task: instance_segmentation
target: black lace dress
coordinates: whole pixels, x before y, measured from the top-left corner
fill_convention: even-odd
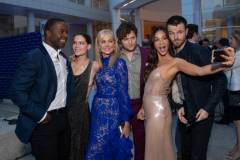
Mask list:
[[[90,115],[89,106],[87,102],[87,95],[90,76],[91,71],[92,63],[90,62],[85,70],[82,74],[74,76],[74,92],[72,100],[70,104],[68,114],[71,131],[71,143],[70,160],[83,160],[88,142],[89,127],[90,121]]]

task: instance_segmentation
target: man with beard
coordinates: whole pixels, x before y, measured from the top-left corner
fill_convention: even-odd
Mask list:
[[[72,78],[71,67],[65,55],[60,50],[65,46],[68,36],[68,29],[64,20],[55,18],[47,20],[44,30],[44,40],[39,47],[23,55],[22,59],[20,60],[19,67],[16,73],[15,79],[13,81],[10,91],[12,101],[19,107],[20,111],[16,128],[16,134],[20,140],[24,143],[30,142],[32,149],[32,153],[37,160],[67,160],[69,157],[69,145],[70,139],[66,108],[72,86]]]
[[[144,122],[140,120],[137,119],[137,114],[141,107],[144,84],[144,71],[147,59],[147,50],[137,45],[137,29],[135,25],[129,22],[123,22],[119,27],[116,32],[116,33],[118,40],[119,45],[121,49],[121,58],[123,58],[126,62],[128,69],[128,74],[129,88],[128,90],[131,100],[132,109],[134,114],[130,122],[132,127],[134,143],[134,159],[137,160],[144,160],[145,135],[144,128]]]
[[[182,99],[183,103],[178,111],[178,119],[179,117],[178,125],[180,140],[180,150],[178,150],[178,159],[187,160],[206,160],[206,154],[212,126],[214,118],[214,110],[216,105],[218,104],[222,97],[226,88],[227,81],[225,76],[222,72],[210,76],[200,77],[193,77],[182,73],[177,76],[177,82],[181,99]],[[186,27],[187,23],[184,17],[180,16],[173,16],[168,19],[167,24],[167,30],[171,41],[175,50],[177,57],[182,58],[191,63],[201,66],[211,63],[211,52],[204,48],[199,45],[187,41],[186,36],[188,31]]]

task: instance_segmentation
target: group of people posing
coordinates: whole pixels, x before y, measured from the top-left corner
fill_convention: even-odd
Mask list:
[[[187,21],[181,16],[173,16],[168,19],[165,27],[158,27],[154,28],[150,39],[151,45],[150,51],[136,44],[137,34],[137,27],[128,21],[120,24],[115,35],[110,29],[103,29],[97,33],[95,44],[95,60],[91,61],[88,57],[88,51],[91,47],[91,38],[85,33],[76,34],[73,38],[72,43],[73,54],[69,60],[61,50],[65,45],[68,37],[68,27],[64,20],[56,18],[48,20],[44,28],[44,40],[39,47],[23,55],[19,63],[18,69],[10,89],[11,99],[20,109],[16,130],[16,134],[23,143],[31,143],[32,153],[37,160],[77,160],[81,159],[88,160],[130,160],[132,156],[132,146],[134,150],[134,160],[175,160],[176,156],[172,142],[171,130],[172,114],[167,95],[171,92],[172,81],[176,78],[179,97],[181,101],[178,112],[179,120],[178,124],[180,141],[178,149],[178,159],[187,160],[206,160],[206,153],[212,125],[214,108],[222,97],[226,87],[226,78],[221,71],[229,68],[234,64],[235,52],[233,48],[229,47],[224,49],[224,54],[220,55],[222,61],[216,61],[210,52],[202,47],[186,40],[187,28],[186,30]],[[133,145],[129,137],[131,130],[133,134]]]

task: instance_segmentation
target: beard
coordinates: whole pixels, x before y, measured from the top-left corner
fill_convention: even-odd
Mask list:
[[[136,44],[133,48],[134,49],[125,48],[122,44],[122,49],[128,52],[132,52],[135,51],[135,50],[137,46]]]
[[[173,44],[173,48],[176,49],[180,48],[184,45],[185,41],[178,41],[180,40],[176,41],[178,42],[172,43]]]

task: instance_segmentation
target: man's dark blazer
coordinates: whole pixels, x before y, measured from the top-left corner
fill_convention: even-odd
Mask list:
[[[23,54],[20,61],[19,66],[12,84],[10,88],[10,96],[13,102],[19,107],[20,111],[15,132],[18,137],[23,143],[27,143],[31,136],[33,130],[46,113],[51,103],[54,99],[56,94],[57,86],[57,78],[55,68],[50,56],[44,46],[40,44],[40,47],[33,50],[26,54]],[[70,95],[72,88],[72,72],[71,67],[68,60],[67,62],[68,77],[67,80],[67,103],[72,95]],[[66,59],[67,60],[66,56],[61,53]]]
[[[216,74],[202,77],[195,77],[187,75],[182,73],[181,76],[183,91],[185,99],[185,101],[184,105],[186,113],[187,119],[192,120],[193,120],[196,115],[196,114],[200,108],[202,108],[207,111],[210,115],[210,116],[214,114],[214,111],[215,107],[220,101],[225,91],[227,83],[226,75],[222,72]],[[182,58],[191,63],[195,64],[199,66],[203,66],[211,63],[211,52],[207,49],[206,49],[199,45],[188,42],[187,41],[183,49],[178,53],[177,52],[177,57],[178,57]]]

